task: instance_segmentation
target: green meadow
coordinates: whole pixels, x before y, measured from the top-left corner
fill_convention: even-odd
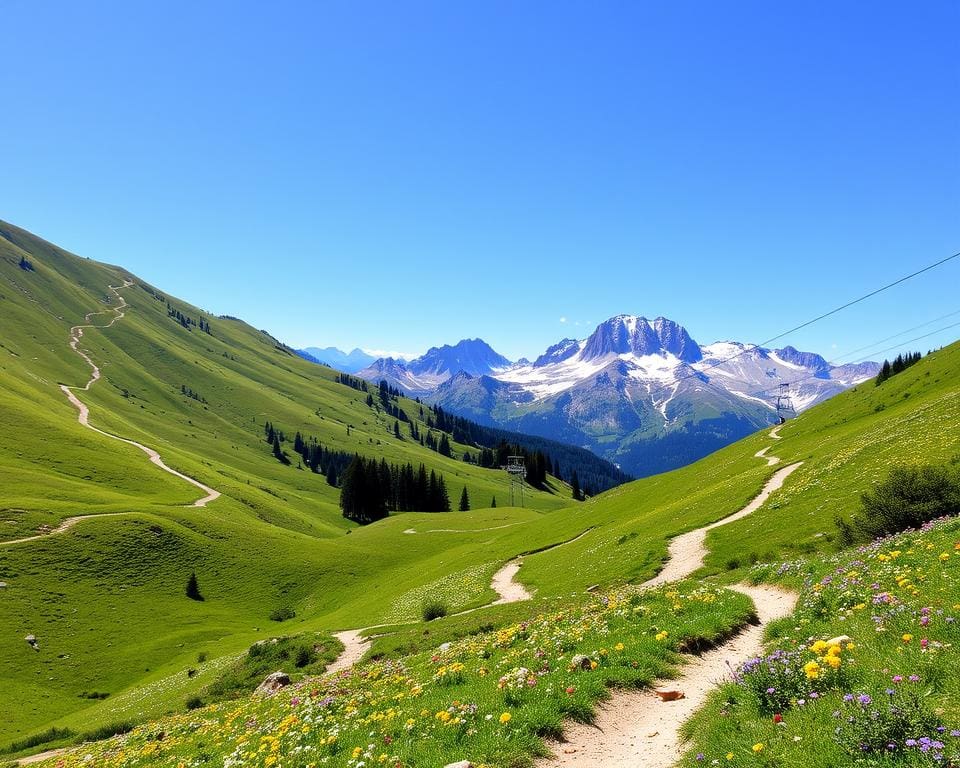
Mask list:
[[[188,697],[200,695],[258,639],[378,625],[371,655],[417,665],[442,642],[467,642],[554,610],[589,611],[588,587],[608,593],[643,582],[660,570],[671,537],[725,517],[744,506],[776,469],[753,455],[765,446],[784,463],[804,462],[781,489],[752,516],[709,532],[707,566],[695,576],[720,584],[744,579],[756,562],[815,561],[838,551],[836,518],[850,519],[862,494],[899,462],[946,461],[960,452],[960,344],[936,352],[879,387],[869,381],[803,414],[783,427],[778,441],[762,431],[687,467],[621,486],[582,503],[571,502],[569,488],[551,478],[548,491],[528,493],[526,509],[504,507],[510,492],[505,474],[463,463],[460,444],[449,459],[393,434],[393,420],[364,404],[365,395],[335,381],[335,372],[300,359],[264,331],[187,306],[119,269],[73,256],[8,225],[0,225],[0,306],[4,322],[0,362],[0,423],[7,437],[0,450],[0,627],[0,712],[0,747],[54,726],[77,732],[184,711]],[[292,436],[298,430],[332,447],[442,471],[453,503],[465,485],[475,508],[468,512],[398,514],[361,528],[340,516],[337,492],[318,474],[276,462],[262,436],[265,419]],[[91,424],[158,449],[167,463],[224,494],[204,508],[188,507],[201,493],[150,464],[141,451],[82,428],[57,384],[83,385],[90,369],[67,345],[70,326],[83,322],[83,314],[112,306],[107,286],[125,281],[126,316],[108,330],[86,330],[81,345],[102,368],[104,378],[80,396],[91,408]],[[608,682],[638,684],[667,669],[673,657],[651,654],[643,677],[600,676],[567,711],[561,697],[529,722],[515,757],[537,751],[536,733],[551,733],[565,713],[585,718]],[[534,595],[533,601],[496,606],[422,623],[424,601],[441,600],[451,613],[487,605],[494,597],[489,578],[505,561],[523,555],[519,578]],[[711,637],[742,623],[745,614],[732,598],[696,606],[702,621],[691,635]],[[19,544],[13,541],[76,515],[96,516],[61,533]],[[168,316],[167,301],[184,314],[210,321],[211,334],[186,329]],[[195,571],[204,601],[187,599],[184,585]],[[507,730],[482,730],[487,756]],[[280,608],[296,614],[282,623],[269,619]],[[35,265],[31,272],[17,266],[24,254]],[[418,404],[403,400],[403,409],[415,418]],[[182,395],[183,386],[202,396],[199,400]],[[39,652],[23,640],[36,634]]]

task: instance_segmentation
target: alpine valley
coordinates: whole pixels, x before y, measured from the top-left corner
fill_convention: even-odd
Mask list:
[[[726,341],[700,346],[680,324],[661,316],[653,320],[633,315],[617,315],[600,324],[587,339],[561,339],[532,362],[524,359],[512,363],[479,338],[434,348],[410,362],[382,357],[358,373],[371,381],[384,380],[408,394],[480,423],[579,445],[619,465],[627,474],[642,477],[683,466],[776,421],[780,384],[788,384],[790,410],[798,413],[876,374],[880,366],[872,361],[833,366],[820,355],[787,347],[772,350],[754,344]]]

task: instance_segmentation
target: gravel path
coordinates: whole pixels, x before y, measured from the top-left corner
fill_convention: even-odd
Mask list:
[[[666,768],[681,758],[684,747],[679,734],[680,726],[702,705],[715,685],[729,678],[729,668],[762,653],[764,629],[769,621],[791,614],[797,595],[774,587],[741,584],[730,587],[753,599],[759,623],[746,628],[728,641],[686,664],[677,679],[656,683],[648,689],[616,692],[609,701],[600,705],[593,725],[569,721],[564,724],[564,741],[553,745],[553,756],[535,762],[536,768],[586,768],[593,765],[608,768]],[[757,510],[803,462],[796,462],[777,471],[753,500],[741,510],[721,520],[673,539],[668,548],[670,558],[661,572],[643,585],[653,587],[685,578],[703,566],[706,553],[705,538],[709,530],[742,518]],[[662,702],[654,691],[658,685],[683,692],[683,698]],[[754,455],[772,466],[780,462],[780,457],[766,456],[769,446]],[[780,440],[777,426],[769,436]]]

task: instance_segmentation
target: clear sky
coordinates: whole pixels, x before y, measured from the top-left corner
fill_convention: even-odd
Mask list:
[[[698,341],[762,339],[960,249],[960,2],[582,2],[139,2],[5,0],[0,55],[0,216],[85,256],[123,265],[159,287],[213,312],[237,315],[296,346],[330,345],[419,352],[432,345],[480,335],[508,357],[533,356],[563,336],[583,337],[600,320],[618,313],[664,315],[684,324]],[[831,357],[960,309],[959,258],[929,275],[785,340]],[[959,326],[912,345],[922,349],[960,337]],[[899,340],[959,321],[956,315]]]

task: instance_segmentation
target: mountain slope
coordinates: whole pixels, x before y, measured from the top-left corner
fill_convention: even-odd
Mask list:
[[[386,546],[377,530],[358,529],[340,515],[337,490],[321,475],[299,467],[291,443],[297,430],[332,449],[426,467],[444,475],[453,505],[465,486],[475,507],[510,498],[506,474],[465,463],[461,455],[470,447],[454,443],[448,458],[393,433],[394,418],[365,402],[365,393],[336,382],[336,371],[309,363],[269,335],[231,317],[216,317],[165,294],[123,269],[76,257],[12,225],[0,223],[0,430],[0,582],[0,625],[11,629],[0,634],[0,710],[14,714],[0,722],[0,743],[59,716],[113,719],[122,692],[186,667],[202,646],[212,658],[238,652],[253,641],[273,610],[286,605],[296,610],[298,626],[337,627],[330,616],[385,614],[391,599],[434,579],[459,542],[438,553],[431,542],[405,537],[404,547]],[[78,395],[89,408],[91,425],[157,450],[169,466],[223,493],[203,509],[190,506],[204,493],[151,463],[139,449],[83,427],[58,384],[83,387],[92,369],[69,345],[70,329],[93,311],[89,324],[107,324],[124,283],[125,315],[108,328],[85,329],[79,346],[102,370],[102,378]],[[526,505],[542,512],[568,505],[570,490],[551,478],[546,490],[525,493]],[[286,433],[290,466],[275,461],[263,434],[267,419]],[[169,698],[151,704],[159,707],[182,706],[184,690],[200,684],[185,676],[167,689]],[[22,543],[6,543],[54,529],[75,515],[90,517],[67,530]],[[195,570],[206,600],[198,604],[184,596],[186,578]],[[483,583],[459,595],[467,602],[482,603],[487,587]],[[526,519],[530,510],[502,510],[495,519]],[[104,703],[79,696],[93,690],[112,694]],[[411,400],[400,404],[426,433]],[[40,653],[22,641],[29,633],[39,637]]]
[[[586,447],[636,476],[646,476],[685,465],[777,419],[776,406],[780,383],[787,383],[795,411],[804,410],[877,373],[875,363],[832,367],[821,356],[787,347],[777,351],[735,342],[721,342],[701,348],[683,327],[670,319],[619,315],[600,324],[586,340],[563,339],[530,363],[504,364],[458,368],[452,363],[429,371],[389,360],[379,360],[359,374],[392,384],[479,422],[555,439]]]
[[[124,744],[136,747],[117,759],[121,767],[136,765],[140,752],[158,730],[172,736],[162,747],[166,762],[189,761],[211,752],[221,758],[239,745],[255,750],[294,716],[322,712],[309,727],[276,739],[279,761],[316,749],[333,766],[397,751],[396,763],[413,764],[428,742],[434,764],[459,758],[493,761],[507,753],[519,764],[541,746],[534,734],[557,733],[560,713],[586,715],[611,684],[650,684],[649,667],[632,654],[646,648],[661,659],[669,652],[721,639],[743,620],[725,628],[716,619],[730,597],[716,586],[731,577],[741,580],[754,558],[772,563],[787,558],[787,570],[798,568],[794,558],[833,551],[833,515],[850,516],[863,493],[896,462],[945,461],[960,452],[960,343],[932,354],[879,387],[871,382],[843,393],[772,432],[769,429],[748,437],[684,469],[626,484],[583,505],[484,534],[493,545],[525,553],[519,580],[536,590],[535,600],[419,625],[375,629],[374,652],[402,657],[400,666],[380,661],[342,677],[307,682],[302,688],[266,701],[260,697],[153,724]],[[900,619],[904,630],[919,632],[927,614],[937,626],[928,631],[948,638],[940,610],[931,613],[925,584],[939,578],[929,564],[948,566],[956,521],[941,527],[932,541],[913,536],[924,554],[924,569],[916,568],[916,584],[893,584],[905,578],[902,566],[878,563],[867,570],[883,572],[863,580],[851,571],[863,572],[863,551],[849,551],[852,562],[838,571],[834,562],[817,569],[822,585],[830,583],[830,602],[808,601],[803,623],[825,619],[834,624],[826,638],[855,623],[856,669],[873,676],[881,691],[891,684],[889,661],[872,657],[876,640],[891,647],[890,657],[933,680],[942,663],[957,663],[943,645],[931,658],[918,642],[900,641],[900,623],[876,634],[871,613],[855,614],[850,594],[869,601],[871,595],[887,604],[890,622]],[[668,591],[640,593],[622,582],[643,583],[660,569],[669,539],[725,517],[744,506],[773,475],[792,469],[784,487],[747,516],[710,531],[706,540],[711,555],[694,580],[668,585]],[[771,755],[785,743],[802,766],[805,752],[792,738],[780,739],[787,726],[761,712]],[[729,735],[712,753],[733,749],[746,760],[757,760],[753,730]],[[955,682],[941,674],[936,701],[954,723]],[[752,706],[729,711],[729,699],[709,713],[718,724],[735,717],[739,722],[756,716]],[[883,589],[913,591],[915,606],[905,614]],[[546,527],[566,537],[562,546],[539,550],[535,542]],[[445,730],[437,722],[453,701],[454,712],[464,724],[462,731]],[[840,702],[821,701],[818,733],[836,720],[830,713]],[[358,748],[320,751],[331,743],[324,739],[332,731]],[[803,727],[806,709],[783,712],[791,727]],[[91,748],[96,755],[117,755],[122,741]],[[570,667],[572,653],[586,653],[591,670]],[[940,601],[949,600],[955,581],[940,582]],[[796,617],[782,626],[794,649]],[[67,757],[67,766],[80,765],[86,748]],[[681,623],[695,621],[710,628],[697,633]],[[621,617],[625,624],[614,627],[609,616]],[[857,757],[831,764],[855,765]],[[449,579],[462,573],[452,564]]]

